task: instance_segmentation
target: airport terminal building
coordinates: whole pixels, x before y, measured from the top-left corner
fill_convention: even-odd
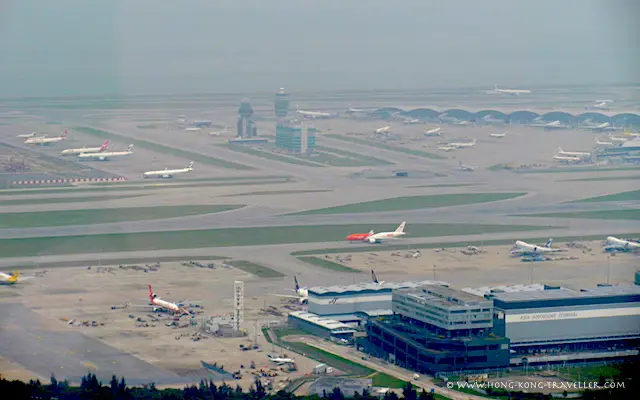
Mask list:
[[[546,287],[542,290],[513,292],[489,293],[485,297],[493,300],[495,309],[493,327],[495,333],[509,338],[511,342],[512,364],[531,363],[564,362],[618,358],[638,354],[637,348],[640,344],[640,286],[635,285],[621,286],[602,285],[594,288],[576,291],[560,287]]]
[[[308,311],[317,315],[334,319],[345,323],[359,325],[361,321],[374,317],[392,315],[392,294],[394,290],[400,289],[415,288],[426,285],[437,285],[448,286],[446,282],[428,281],[388,282],[381,285],[373,283],[365,283],[342,286],[316,287],[309,288],[308,297]]]

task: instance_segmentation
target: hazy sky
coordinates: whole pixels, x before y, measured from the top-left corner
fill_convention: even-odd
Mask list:
[[[523,87],[530,85],[626,82],[640,80],[640,1],[629,0],[227,0],[0,0],[0,97],[13,96],[272,91],[281,86],[292,90],[389,89],[503,85]]]

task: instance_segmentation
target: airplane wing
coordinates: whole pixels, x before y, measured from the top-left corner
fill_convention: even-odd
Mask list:
[[[299,299],[302,297],[297,295],[293,295],[275,294],[271,294],[269,295],[276,296],[286,298],[290,298]]]

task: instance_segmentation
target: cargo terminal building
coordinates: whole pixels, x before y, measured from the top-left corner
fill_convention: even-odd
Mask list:
[[[495,310],[493,329],[496,334],[508,337],[511,342],[511,364],[567,362],[586,360],[600,360],[620,358],[639,354],[637,349],[640,344],[640,286],[635,285],[623,286],[613,286],[603,285],[598,287],[576,291],[565,288],[545,286],[544,290],[515,292],[489,293],[484,296],[493,300]]]
[[[393,316],[379,319],[370,319],[367,323],[367,340],[373,347],[377,354],[399,365],[423,373],[432,373],[468,370],[479,370],[509,367],[509,339],[492,333],[493,321],[493,301],[457,290],[441,286],[429,285],[418,288],[393,290]]]

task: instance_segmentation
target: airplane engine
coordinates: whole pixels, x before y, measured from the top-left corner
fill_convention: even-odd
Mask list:
[[[304,305],[308,304],[308,299],[300,299],[299,302],[300,300],[300,304]]]
[[[369,243],[374,244],[376,243],[376,239],[372,238],[368,238],[370,239],[367,239]]]

